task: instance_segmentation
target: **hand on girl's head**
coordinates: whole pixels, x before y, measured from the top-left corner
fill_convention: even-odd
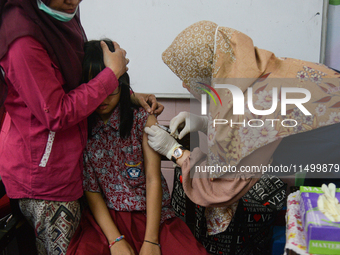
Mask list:
[[[103,41],[101,41],[101,45],[103,52],[103,58],[105,66],[110,68],[115,74],[117,78],[117,79],[122,75],[128,70],[127,65],[129,61],[125,56],[126,56],[126,52],[124,49],[120,48],[119,44],[115,42],[112,42],[114,46],[115,50],[115,52],[111,52],[108,47],[106,43]]]

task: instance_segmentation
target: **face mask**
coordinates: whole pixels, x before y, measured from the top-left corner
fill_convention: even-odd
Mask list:
[[[73,14],[70,14],[58,11],[51,8],[50,8],[44,4],[41,0],[37,0],[37,4],[39,9],[45,12],[54,18],[58,20],[63,22],[67,22],[71,20],[77,12],[78,6],[76,10]]]

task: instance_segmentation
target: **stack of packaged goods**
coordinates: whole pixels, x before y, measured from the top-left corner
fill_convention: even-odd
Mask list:
[[[323,184],[322,187],[313,187],[301,186],[300,189],[301,196],[300,201],[300,210],[303,228],[308,252],[314,254],[340,254],[340,206],[339,202],[340,196],[340,189],[336,189],[334,184],[327,185]]]

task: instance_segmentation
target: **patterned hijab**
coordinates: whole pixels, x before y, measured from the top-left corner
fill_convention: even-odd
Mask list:
[[[0,60],[6,55],[10,44],[18,38],[25,36],[32,36],[41,43],[46,49],[50,57],[60,69],[65,80],[64,90],[67,92],[79,86],[81,78],[83,51],[83,45],[86,38],[85,34],[80,22],[79,15],[79,11],[71,21],[67,22],[58,21],[39,9],[37,5],[37,0],[0,0]],[[7,87],[3,80],[4,79],[0,79],[0,107],[3,103],[6,96]],[[47,6],[51,0],[43,0]]]
[[[287,58],[278,58],[271,52],[254,47],[252,40],[246,35],[233,29],[225,27],[218,27],[215,23],[208,21],[200,21],[190,26],[180,33],[162,55],[163,62],[187,85],[188,90],[199,100],[199,94],[204,93],[202,89],[202,82],[215,88],[217,84],[235,84],[244,94],[244,115],[233,115],[233,96],[228,89],[216,89],[221,99],[221,104],[210,103],[209,107],[208,148],[207,165],[226,165],[237,166],[244,157],[251,157],[254,151],[272,142],[287,136],[311,130],[340,122],[340,102],[339,98],[340,88],[340,74],[322,64]],[[286,114],[281,116],[281,93],[283,87],[307,89],[312,97],[303,105],[312,115],[306,115],[297,107],[293,104],[288,104]],[[275,111],[268,115],[255,115],[250,111],[247,103],[248,93],[248,88],[252,88],[253,107],[262,111],[271,108],[273,96],[273,89],[277,88],[278,105]],[[265,123],[260,127],[254,128],[242,125],[212,125],[212,119],[224,119],[234,123],[246,123],[253,118]],[[216,219],[218,210],[225,212],[232,209],[228,208],[212,209],[209,217]],[[239,173],[228,175],[232,178],[250,178],[249,174]],[[286,98],[302,98],[300,93],[290,93]],[[212,178],[220,177],[225,173],[211,173]],[[266,121],[268,119],[276,119],[274,123]],[[228,224],[223,228],[214,232],[222,232]],[[281,125],[283,120],[286,125]]]

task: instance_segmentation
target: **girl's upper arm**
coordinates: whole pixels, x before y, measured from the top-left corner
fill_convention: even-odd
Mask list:
[[[156,115],[150,114],[147,119],[147,121],[145,125],[145,127],[150,127],[155,124],[158,123],[157,118],[154,116]]]
[[[148,144],[148,137],[146,133],[144,131],[143,136],[143,144],[142,142],[144,160],[145,170],[145,171],[147,178],[159,178],[160,181],[160,168],[161,156],[151,148]],[[153,115],[149,115],[147,121],[145,125],[147,127],[149,127],[157,123],[157,118]]]
[[[87,199],[88,200],[92,202],[94,200],[99,199],[97,198],[102,197],[101,193],[99,192],[84,191],[85,195]]]

